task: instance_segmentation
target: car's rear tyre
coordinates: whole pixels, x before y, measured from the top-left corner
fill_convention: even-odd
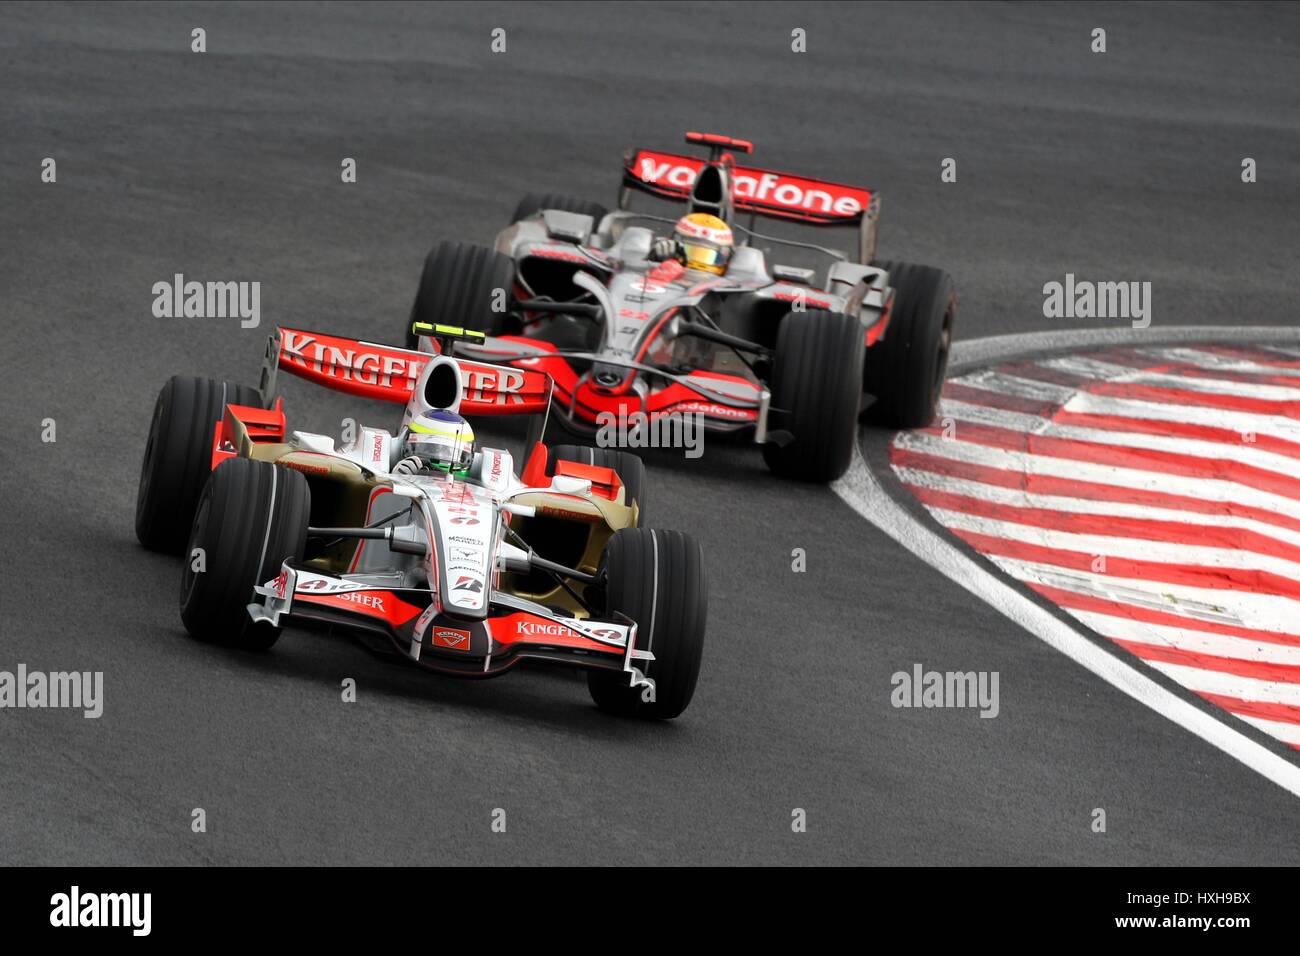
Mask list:
[[[593,220],[593,229],[597,227],[608,211],[603,204],[559,194],[539,194],[529,193],[522,198],[516,207],[511,223],[515,223],[530,217],[540,210],[553,209],[590,216]]]
[[[606,612],[620,611],[638,623],[637,648],[651,651],[656,659],[638,664],[643,673],[655,682],[653,700],[644,699],[644,689],[628,687],[625,673],[601,670],[588,672],[589,691],[598,708],[617,715],[653,719],[670,719],[679,716],[689,704],[697,682],[703,650],[707,611],[707,582],[701,547],[692,537],[680,532],[639,528],[616,531],[605,547],[603,562],[606,578]]]
[[[868,350],[864,372],[864,390],[876,399],[868,410],[868,419],[889,428],[914,428],[926,426],[934,419],[948,364],[956,307],[954,281],[947,272],[934,267],[897,262],[880,261],[872,264],[888,270],[890,285],[896,290],[891,315],[883,338]]]
[[[789,433],[785,445],[773,440],[763,446],[765,459],[772,471],[782,476],[820,482],[832,481],[842,475],[850,463],[856,437],[856,422],[860,406],[864,343],[862,323],[856,316],[817,310],[787,313],[779,326],[772,372],[769,431]]]
[[[405,334],[406,346],[413,349],[418,346],[418,337],[411,328],[415,322],[450,325],[482,332],[490,336],[501,334],[507,317],[508,301],[513,281],[513,264],[509,257],[489,248],[473,244],[443,241],[431,250],[425,261]]]
[[[615,449],[563,444],[554,446],[549,451],[546,474],[550,476],[555,475],[557,461],[572,461],[577,463],[610,468],[617,473],[625,489],[625,503],[630,505],[635,502],[638,509],[638,524],[644,526],[646,517],[646,483],[645,467],[641,458],[633,453]]]
[[[155,403],[138,486],[135,522],[137,538],[146,548],[167,553],[180,553],[189,534],[196,504],[211,470],[214,435],[228,403],[261,407],[262,399],[256,388],[232,383],[178,375],[172,377],[161,390]]]
[[[199,640],[247,649],[265,650],[277,640],[280,629],[265,622],[253,622],[246,607],[255,599],[254,587],[276,578],[284,560],[304,555],[310,510],[310,489],[302,473],[267,463],[234,457],[219,465],[206,485],[196,511],[181,583],[180,602],[182,620],[190,634]]]

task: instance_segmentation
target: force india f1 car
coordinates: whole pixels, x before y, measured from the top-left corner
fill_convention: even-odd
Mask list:
[[[706,575],[698,543],[680,532],[644,529],[645,473],[640,459],[623,451],[532,443],[527,463],[518,477],[509,451],[481,447],[462,473],[393,474],[411,417],[439,409],[469,416],[548,411],[553,386],[545,372],[502,367],[281,327],[270,341],[260,389],[176,375],[162,390],[156,404],[142,468],[136,515],[137,536],[145,546],[186,556],[179,604],[184,625],[196,638],[247,648],[268,648],[287,622],[326,624],[370,635],[422,667],[454,675],[492,677],[527,659],[586,667],[591,695],[601,709],[623,715],[671,719],[683,711],[693,695],[701,659],[706,613]],[[349,394],[406,405],[400,432],[365,426],[339,447],[330,436],[287,430],[282,398],[273,399],[278,368]],[[477,334],[442,327],[428,330],[443,344]]]
[[[454,320],[488,334],[483,345],[463,350],[472,357],[546,371],[554,380],[563,424],[588,436],[612,416],[655,418],[676,413],[698,413],[710,430],[750,430],[775,473],[824,482],[839,477],[850,463],[860,411],[887,428],[920,427],[932,421],[947,364],[956,307],[950,275],[932,267],[874,260],[879,199],[871,190],[737,165],[732,152],[751,152],[751,143],[717,135],[688,133],[687,143],[708,148],[708,159],[639,149],[627,153],[618,209],[612,212],[593,202],[553,195],[527,195],[492,248],[443,241],[427,256],[407,332],[408,347],[433,350],[433,340],[414,331],[414,324]],[[733,231],[735,248],[723,275],[716,275],[651,258],[656,241],[676,220],[631,211],[629,203],[635,191],[719,217]],[[859,235],[854,255],[756,232],[756,217],[818,227],[853,227]],[[820,269],[780,263],[810,258]]]

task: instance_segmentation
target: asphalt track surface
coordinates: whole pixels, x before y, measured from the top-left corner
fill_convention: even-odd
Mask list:
[[[106,704],[102,719],[36,709],[0,713],[0,863],[750,863],[1297,864],[1297,799],[1048,648],[866,524],[830,490],[775,480],[750,448],[711,444],[700,462],[651,456],[653,524],[692,530],[704,543],[712,585],[708,650],[696,700],[681,720],[660,726],[618,722],[595,712],[582,682],[565,673],[530,671],[483,683],[434,678],[385,663],[346,639],[288,632],[268,655],[235,654],[188,640],[177,617],[177,563],[139,548],[131,526],[139,462],[155,391],[175,371],[253,382],[267,332],[276,323],[392,340],[409,307],[423,253],[439,237],[489,240],[528,189],[612,198],[624,146],[676,146],[684,129],[711,129],[756,140],[758,163],[878,187],[885,197],[881,255],[946,266],[960,289],[960,338],[1045,331],[1041,285],[1064,276],[1152,281],[1155,325],[1293,323],[1299,136],[1295,94],[1300,11],[1295,5],[931,6],[390,6],[366,5],[0,7],[0,300],[3,304],[0,668],[103,670]],[[150,286],[174,275],[261,281],[263,324],[152,318]],[[890,707],[891,673],[924,667],[1001,672],[1001,715]],[[334,432],[347,414],[386,424],[394,410],[284,382],[292,426]],[[341,157],[358,159],[359,183],[339,184]],[[38,182],[42,157],[58,158],[58,184]],[[191,27],[206,27],[209,53],[189,53]],[[1107,28],[1109,53],[1088,52],[1092,27]],[[1240,183],[1241,157],[1259,161],[1259,183]],[[939,183],[940,159],[958,159],[958,183]],[[808,30],[808,54],[790,53],[792,28]],[[489,53],[489,31],[507,29],[507,53]],[[791,549],[807,549],[808,573],[791,573]],[[358,681],[357,703],[339,701],[344,677]],[[208,833],[190,832],[194,807],[207,811]],[[492,809],[507,810],[507,833],[490,831]],[[791,832],[791,809],[807,811],[807,833]],[[57,442],[39,441],[45,417],[57,420]],[[1107,833],[1089,829],[1095,807],[1107,810]]]

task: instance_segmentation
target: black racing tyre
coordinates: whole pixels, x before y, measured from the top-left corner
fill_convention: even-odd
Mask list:
[[[817,310],[787,313],[779,326],[772,372],[769,432],[788,432],[788,441],[782,445],[780,435],[763,446],[765,460],[773,472],[783,476],[819,482],[832,481],[844,473],[850,462],[856,438],[856,422],[860,406],[865,331],[856,316]]]
[[[418,338],[412,330],[414,322],[438,323],[479,331],[491,336],[501,334],[507,315],[514,271],[513,263],[509,257],[489,248],[473,244],[443,241],[431,250],[425,261],[405,334],[406,346],[413,349],[418,346]]]
[[[261,394],[253,387],[208,379],[177,375],[172,377],[161,390],[156,401],[141,469],[137,497],[135,523],[137,538],[146,548],[167,553],[180,553],[188,537],[197,502],[210,473],[214,436],[227,404],[262,406]]]
[[[606,545],[603,562],[606,579],[606,612],[620,611],[638,623],[637,647],[654,653],[656,659],[636,665],[655,682],[653,698],[646,701],[643,688],[628,687],[626,674],[604,670],[588,672],[589,691],[600,710],[621,716],[655,719],[674,719],[686,709],[694,693],[702,658],[707,612],[707,582],[701,547],[692,537],[680,532],[640,528],[617,530]]]
[[[641,458],[633,453],[615,449],[563,444],[554,446],[549,451],[546,475],[554,475],[557,462],[562,460],[609,468],[617,473],[626,490],[625,501],[630,506],[634,501],[638,508],[638,524],[644,527],[646,516],[646,480],[645,467]]]
[[[597,227],[608,211],[602,204],[558,194],[539,194],[529,193],[520,199],[510,223],[515,223],[525,219],[542,210],[553,209],[591,216],[593,220],[593,229]]]
[[[236,458],[225,461],[214,471],[199,500],[189,541],[180,592],[181,617],[189,633],[200,640],[251,650],[266,650],[278,639],[280,629],[265,622],[253,622],[246,608],[255,598],[254,587],[276,578],[285,559],[303,557],[310,514],[310,489],[302,473],[265,462]]]
[[[889,283],[895,290],[894,304],[884,337],[868,350],[864,372],[864,390],[877,400],[868,408],[868,418],[875,423],[889,428],[915,428],[927,426],[934,419],[947,368],[952,339],[956,305],[954,282],[947,272],[934,267],[898,262],[880,261],[872,264],[889,271]]]

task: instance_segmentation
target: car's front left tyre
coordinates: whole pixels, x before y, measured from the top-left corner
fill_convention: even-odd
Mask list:
[[[180,602],[182,620],[189,633],[200,640],[246,649],[267,650],[279,637],[279,629],[266,622],[254,622],[247,610],[254,597],[254,587],[276,578],[284,560],[304,556],[310,512],[310,489],[302,473],[265,462],[236,458],[223,462],[212,474],[196,508],[181,585]]]

